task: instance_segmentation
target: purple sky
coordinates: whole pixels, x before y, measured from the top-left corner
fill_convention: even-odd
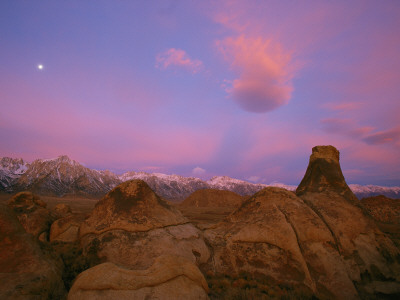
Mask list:
[[[214,1],[0,1],[0,156],[21,157],[29,161],[38,158],[49,158],[65,154],[91,168],[112,170],[118,173],[129,170],[169,173],[207,178],[218,174],[263,183],[277,181],[297,185],[304,174],[312,146],[330,144],[340,149],[342,168],[348,183],[391,185],[400,185],[400,1]]]

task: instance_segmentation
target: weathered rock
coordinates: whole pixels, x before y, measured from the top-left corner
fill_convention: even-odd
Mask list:
[[[58,216],[57,217],[57,218],[61,218],[64,217],[69,214],[72,213],[71,208],[69,205],[62,203],[60,203],[56,205],[53,210],[54,215]]]
[[[365,198],[360,201],[362,205],[367,212],[374,220],[380,230],[389,236],[394,242],[399,249],[400,247],[400,200],[388,198],[382,195],[381,196],[377,196]]]
[[[6,205],[0,205],[0,299],[62,299],[65,292],[64,286],[61,279],[62,263],[51,258],[41,250],[36,239],[31,235],[26,232],[12,211]]]
[[[85,219],[85,214],[69,214],[57,220],[52,223],[50,230],[50,242],[56,241],[69,242],[75,242],[79,237],[79,228]]]
[[[208,208],[217,207],[230,207],[235,208],[239,207],[242,203],[246,197],[240,196],[240,195],[230,191],[226,191],[214,189],[203,189],[194,192],[187,198],[181,203],[181,206],[186,207],[210,207]]]
[[[245,201],[241,207],[212,229],[206,231],[206,236],[214,251],[213,264],[210,269],[222,274],[239,276],[244,273],[251,277],[264,279],[270,282],[281,283],[297,286],[304,286],[319,296],[331,298],[357,298],[357,292],[345,270],[345,266],[336,248],[334,239],[323,221],[299,198],[294,193],[280,188],[270,187],[262,190],[249,199]]]
[[[156,257],[163,254],[182,256],[198,264],[204,264],[208,259],[210,254],[200,231],[187,221],[178,210],[170,206],[156,195],[143,180],[132,180],[118,186],[110,192],[97,204],[92,213],[80,227],[81,243],[85,253],[95,253],[104,261],[111,262],[121,265],[136,268],[145,268],[151,265]]]
[[[148,268],[143,270],[132,270],[120,267],[112,263],[103,263],[85,271],[78,276],[71,289],[68,296],[68,300],[91,299],[198,299],[207,299],[208,286],[200,270],[191,262],[181,257],[169,256],[161,256],[155,260],[153,264]]]
[[[392,199],[382,195],[372,197],[364,198],[360,201],[362,205],[373,218],[377,222],[396,225],[400,225],[400,199]]]
[[[39,197],[35,195],[30,192],[20,192],[11,198],[8,205],[14,212],[20,222],[27,232],[32,234],[36,237],[42,236],[42,239],[47,238],[47,234],[49,231],[50,226],[53,220],[49,210],[46,207],[46,203],[42,201]]]
[[[397,286],[397,293],[400,292],[400,271],[398,261],[399,251],[390,239],[378,229],[376,225],[366,214],[354,195],[348,187],[345,181],[339,165],[339,153],[333,146],[318,146],[313,148],[313,152],[310,158],[310,162],[305,175],[296,192],[298,196],[304,200],[324,222],[334,237],[336,246],[346,264],[346,271],[351,279],[355,282],[361,296],[365,294],[382,294],[386,287],[389,295],[394,291],[393,287]],[[379,290],[373,291],[373,286],[379,286]],[[368,285],[368,289],[363,288]]]
[[[312,148],[312,153],[310,157],[309,164],[305,174],[300,184],[296,190],[296,195],[301,195],[305,193],[316,193],[328,191],[334,192],[344,197],[348,200],[358,204],[358,200],[351,190],[348,186],[342,173],[339,161],[339,152],[334,146],[316,146]]]

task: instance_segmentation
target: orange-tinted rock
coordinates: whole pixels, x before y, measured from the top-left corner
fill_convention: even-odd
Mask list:
[[[386,285],[388,294],[392,294],[395,285],[396,287],[400,294],[400,270],[398,261],[399,251],[388,237],[380,231],[376,225],[364,211],[355,196],[350,190],[344,180],[339,163],[339,152],[331,146],[316,146],[313,151],[307,171],[296,193],[324,222],[334,237],[336,246],[346,264],[346,271],[351,279],[356,283],[361,296],[383,293]],[[379,286],[379,290],[373,290],[373,286]]]
[[[62,203],[59,203],[54,207],[53,212],[57,217],[58,218],[64,217],[72,212],[70,206],[66,204]]]
[[[52,223],[50,230],[50,242],[54,241],[71,242],[75,242],[79,237],[79,228],[85,218],[85,214],[69,214],[57,220]]]
[[[117,266],[112,263],[103,263],[85,271],[78,276],[68,295],[68,300],[114,299],[207,299],[208,286],[200,270],[191,262],[181,257],[167,256],[161,256],[155,260],[153,264],[148,268],[143,270],[132,270]]]
[[[193,262],[200,264],[205,263],[209,257],[209,251],[202,237],[202,232],[189,223],[178,210],[170,206],[156,195],[143,180],[132,180],[119,185],[105,196],[96,206],[91,214],[80,227],[81,243],[86,253],[96,253],[104,261],[112,262],[121,265],[136,268],[149,267],[157,256],[167,254],[185,257]]]
[[[137,232],[140,231],[147,231],[151,229],[160,228],[167,226],[183,224],[187,222],[180,212],[170,206],[152,191],[150,187],[142,180],[133,180],[122,183],[111,191],[101,200],[97,204],[87,220],[82,224],[80,234],[83,236],[90,233],[98,234],[112,230],[121,230]]]
[[[307,170],[301,182],[296,191],[297,196],[309,192],[313,192],[317,193],[321,192],[330,191],[337,193],[349,200],[356,202],[359,202],[348,186],[342,173],[339,161],[339,152],[334,146],[316,146],[312,148],[312,152]]]
[[[374,220],[377,224],[380,230],[389,235],[399,249],[400,247],[400,199],[392,199],[382,195],[378,196],[365,198],[360,201],[362,205],[367,212]]]
[[[0,205],[0,299],[62,299],[65,292],[63,283],[61,279],[61,267],[62,263],[51,258],[41,250],[36,239],[26,232],[12,211],[4,205]]]
[[[392,199],[382,195],[378,196],[370,197],[361,199],[361,204],[376,221],[383,223],[391,224],[396,225],[394,224],[400,225],[400,199]]]
[[[236,208],[240,206],[244,200],[244,197],[230,191],[226,191],[214,189],[201,189],[203,190],[198,190],[193,193],[180,204],[184,207],[229,207]]]
[[[334,239],[329,230],[317,214],[292,192],[279,188],[269,187],[262,190],[244,202],[242,206],[223,221],[212,228],[206,231],[206,236],[214,251],[212,270],[222,274],[239,276],[244,273],[251,277],[258,278],[262,277],[271,282],[287,284],[293,286],[305,286],[319,297],[357,299],[357,292],[346,271],[345,265],[336,248]]]
[[[53,219],[48,209],[46,209],[46,203],[42,201],[39,197],[29,192],[20,192],[11,198],[7,205],[14,211],[20,222],[27,232],[32,234],[36,237],[42,236],[47,236],[51,224]]]

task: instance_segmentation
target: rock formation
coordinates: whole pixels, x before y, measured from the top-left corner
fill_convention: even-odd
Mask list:
[[[346,271],[350,278],[355,283],[360,295],[371,294],[400,293],[400,271],[398,262],[399,252],[390,239],[381,232],[373,221],[366,215],[358,201],[345,182],[339,163],[339,153],[333,146],[317,146],[312,149],[312,153],[306,173],[296,192],[296,193],[324,222],[334,238],[337,249],[346,265]]]
[[[51,226],[50,231],[50,236],[49,238],[50,242],[56,241],[67,242],[74,242],[78,240],[79,236],[79,229],[81,225],[85,219],[85,214],[74,214],[70,213],[65,216],[54,221]]]
[[[60,218],[65,216],[71,213],[72,213],[71,208],[69,205],[62,203],[60,203],[56,205],[53,210],[53,214],[57,216],[57,218]]]
[[[233,192],[214,189],[203,189],[197,191],[193,193],[181,203],[181,206],[186,207],[206,207],[210,208],[221,207],[229,207],[236,208],[240,206],[244,199],[245,198]]]
[[[40,248],[37,240],[31,235],[27,233],[11,210],[7,206],[0,204],[0,299],[62,299],[65,292],[63,283],[61,277],[62,263],[46,255]]]
[[[396,225],[400,226],[400,201],[398,200],[389,198],[382,195],[378,196],[364,198],[360,201],[362,205],[373,218],[377,222]]]
[[[400,201],[396,199],[391,199],[382,195],[373,197],[365,198],[361,200],[361,204],[378,225],[379,229],[389,235],[398,247],[400,248]]]
[[[178,210],[170,206],[156,195],[143,180],[133,180],[121,184],[108,193],[102,200],[98,202],[90,216],[85,221],[80,228],[80,237],[85,253],[94,252],[104,261],[111,262],[124,266],[136,268],[149,267],[157,256],[168,254],[182,256],[197,264],[204,264],[209,259],[209,251],[202,237],[202,233],[186,220]]]
[[[283,189],[270,187],[262,190],[247,200],[235,211],[223,221],[207,230],[205,235],[214,252],[212,263],[204,270],[216,276],[220,275],[251,278],[271,285],[286,284],[294,288],[307,289],[319,298],[338,299],[355,299],[359,297],[379,297],[383,295],[398,295],[400,291],[399,277],[400,273],[398,261],[399,251],[388,237],[384,235],[364,212],[357,199],[348,187],[345,181],[339,165],[339,153],[333,146],[316,146],[313,150],[307,171],[295,194]]]
[[[201,272],[193,263],[182,257],[170,256],[161,256],[155,260],[153,264],[148,268],[143,270],[132,270],[121,267],[111,263],[103,263],[85,271],[78,276],[69,293],[68,300],[115,299],[207,299],[208,286]]]
[[[42,201],[39,197],[35,195],[30,192],[20,192],[14,196],[9,200],[8,205],[14,212],[17,216],[20,222],[27,232],[32,234],[36,237],[40,236],[42,240],[47,240],[48,236],[49,229],[53,219],[50,212],[46,207],[46,203]]]
[[[281,282],[297,287],[307,287],[311,292],[323,297],[334,298],[356,298],[357,292],[345,270],[345,266],[335,246],[335,242],[329,230],[317,214],[292,192],[280,188],[270,187],[255,194],[225,220],[206,232],[207,238],[214,250],[213,265],[211,269],[215,269],[216,273],[229,274],[239,277],[243,273],[255,278],[260,278],[273,284]]]

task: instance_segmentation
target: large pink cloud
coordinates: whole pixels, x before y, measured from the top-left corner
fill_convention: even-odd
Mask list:
[[[222,52],[225,58],[230,64],[232,69],[238,73],[239,77],[231,82],[231,86],[225,88],[234,101],[238,103],[244,110],[252,112],[257,112],[261,113],[273,110],[288,103],[293,89],[291,81],[294,73],[294,69],[291,63],[291,55],[283,50],[278,44],[274,44],[271,40],[260,38],[250,38],[243,35],[235,38],[230,37],[217,42],[218,49]]]
[[[171,48],[161,53],[157,54],[156,59],[156,67],[163,69],[171,68],[176,67],[180,68],[185,69],[193,73],[199,72],[203,68],[203,63],[199,60],[190,58],[188,54],[182,49]]]

